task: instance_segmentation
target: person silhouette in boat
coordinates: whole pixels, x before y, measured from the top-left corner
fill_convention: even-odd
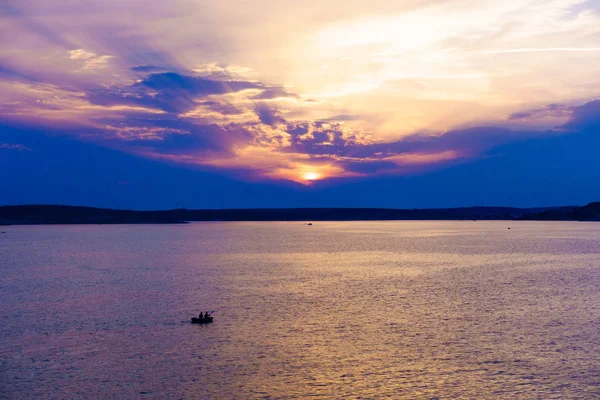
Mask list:
[[[201,311],[199,315],[199,320],[201,320],[201,322],[204,318],[203,314]]]

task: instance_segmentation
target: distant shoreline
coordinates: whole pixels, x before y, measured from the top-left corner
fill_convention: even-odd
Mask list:
[[[534,208],[488,207],[476,207],[424,209],[335,208],[248,209],[200,210],[177,209],[160,211],[119,210],[88,207],[53,205],[0,206],[0,225],[44,225],[67,224],[179,224],[198,221],[374,221],[407,220],[526,220],[549,221],[600,221],[600,201],[583,206],[573,206]]]

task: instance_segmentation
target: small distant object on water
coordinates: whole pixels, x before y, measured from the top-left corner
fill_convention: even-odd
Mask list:
[[[311,223],[306,224],[309,226],[310,226],[314,225]]]
[[[192,317],[191,319],[191,323],[196,324],[201,324],[212,323],[214,318],[210,315],[215,311],[208,312],[208,311],[204,314],[201,312],[198,317]]]
[[[512,228],[508,227],[508,231],[509,230]]]

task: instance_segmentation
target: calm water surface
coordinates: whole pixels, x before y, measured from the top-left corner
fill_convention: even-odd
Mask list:
[[[412,399],[600,399],[600,223],[470,222],[318,222],[310,228],[302,223],[196,223],[179,226],[72,226],[2,227],[0,237],[0,399],[117,399],[130,398],[271,399],[322,398],[355,399],[401,398]],[[206,310],[215,310],[215,323],[203,326],[188,324],[189,317]]]

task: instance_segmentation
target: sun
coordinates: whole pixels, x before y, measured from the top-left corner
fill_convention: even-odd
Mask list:
[[[304,173],[303,177],[305,180],[312,181],[319,179],[321,175],[315,172],[308,172]]]

